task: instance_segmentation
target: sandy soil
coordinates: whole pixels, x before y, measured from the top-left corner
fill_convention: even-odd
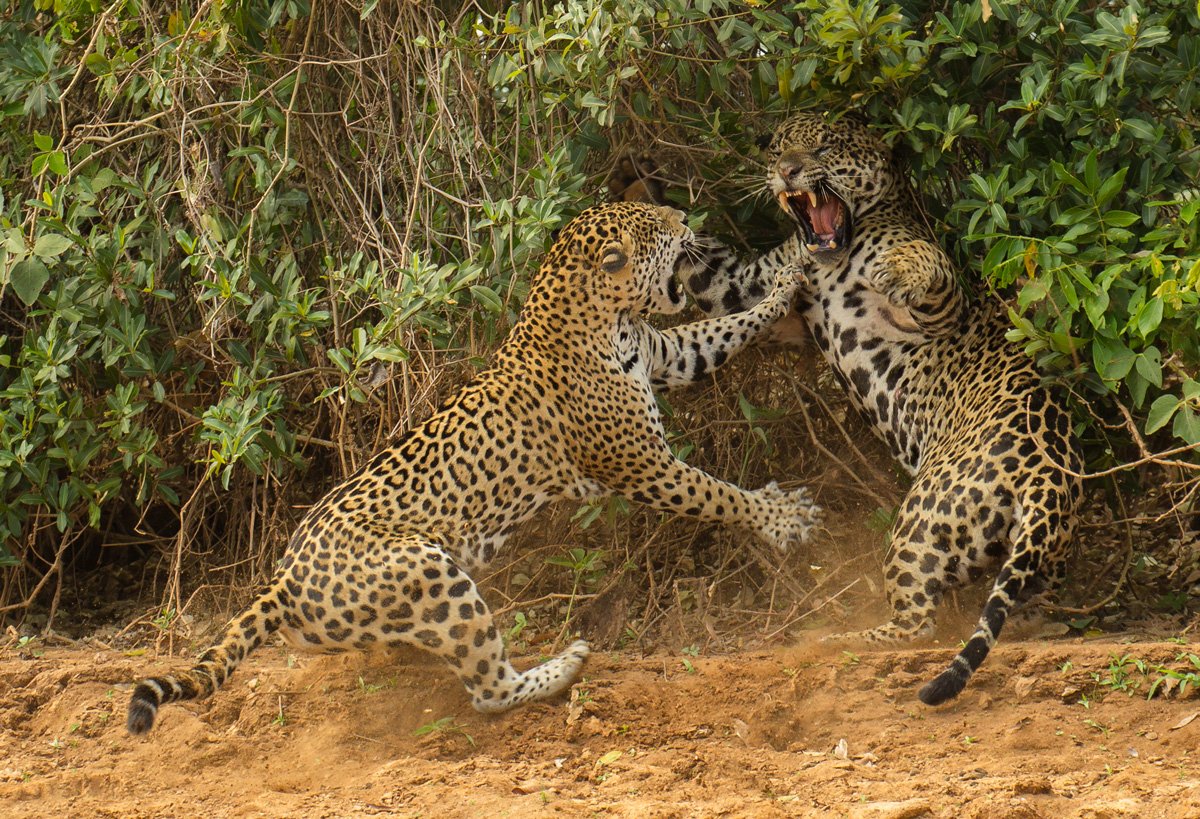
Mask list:
[[[448,671],[418,655],[292,656],[277,647],[260,650],[209,702],[165,706],[155,729],[146,738],[130,738],[123,726],[128,689],[115,687],[143,672],[181,666],[185,660],[87,647],[12,647],[0,655],[0,814],[6,817],[188,817],[771,816],[926,817],[1200,817],[1200,702],[1189,695],[1145,698],[1155,673],[1113,674],[1114,656],[1169,663],[1186,647],[1166,642],[1114,640],[1110,637],[1008,642],[999,647],[962,697],[950,706],[932,710],[916,701],[915,689],[948,661],[949,648],[847,653],[831,649],[798,647],[723,656],[594,654],[569,700],[539,704],[496,719],[475,714]],[[1122,681],[1141,688],[1133,696],[1112,687]]]

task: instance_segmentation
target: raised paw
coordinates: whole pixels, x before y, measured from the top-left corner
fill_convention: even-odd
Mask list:
[[[769,503],[768,517],[758,523],[757,532],[764,541],[782,552],[787,550],[795,543],[808,543],[822,519],[823,511],[812,499],[811,493],[806,487],[790,490],[783,490],[773,481],[758,490],[759,495]]]
[[[783,266],[775,273],[774,285],[772,295],[782,299],[790,304],[799,290],[808,285],[808,279],[803,268],[799,265],[794,263]]]
[[[921,302],[925,297],[931,284],[939,269],[941,249],[925,241],[912,241],[889,248],[882,253],[870,273],[872,286],[896,306],[907,307]]]

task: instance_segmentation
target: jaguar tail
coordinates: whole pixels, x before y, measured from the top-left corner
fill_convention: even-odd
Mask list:
[[[1069,541],[1071,524],[1062,529],[1055,524],[1065,517],[1042,510],[1030,515],[1023,525],[1012,552],[1001,568],[972,635],[947,668],[938,676],[920,689],[918,696],[926,705],[938,705],[956,697],[963,690],[972,674],[980,667],[997,641],[1010,613],[1015,607],[1047,589],[1061,571],[1061,567],[1042,565],[1042,558],[1051,553],[1056,554],[1061,550],[1054,540]]]
[[[281,625],[285,591],[277,584],[264,592],[243,612],[228,623],[221,641],[203,653],[193,667],[186,672],[143,679],[135,686],[128,708],[127,729],[131,734],[139,735],[149,731],[162,704],[175,701],[208,697],[226,681],[242,660]]]

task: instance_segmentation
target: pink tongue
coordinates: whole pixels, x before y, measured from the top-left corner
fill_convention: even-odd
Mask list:
[[[824,200],[816,207],[809,206],[809,216],[811,220],[814,232],[825,238],[830,238],[837,231],[836,221],[841,209],[841,205],[837,200],[830,198]]]

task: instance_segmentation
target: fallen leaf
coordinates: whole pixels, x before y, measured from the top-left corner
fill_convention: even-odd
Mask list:
[[[1066,623],[1055,621],[1043,623],[1036,636],[1042,638],[1060,637],[1068,634],[1070,630],[1070,626]]]
[[[597,766],[609,765],[619,759],[624,753],[620,750],[613,750],[606,753],[599,758],[595,764]]]
[[[1190,714],[1181,719],[1178,723],[1172,726],[1170,730],[1178,730],[1188,725],[1200,715],[1200,711],[1197,711]]]
[[[846,739],[842,738],[838,742],[833,750],[833,755],[838,758],[843,760],[848,759],[848,745]]]

